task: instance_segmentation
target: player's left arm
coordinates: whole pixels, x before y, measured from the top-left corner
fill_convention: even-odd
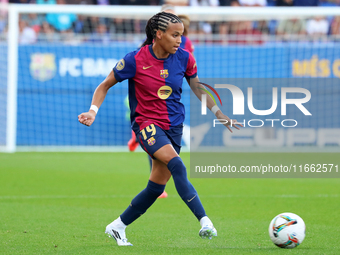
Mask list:
[[[210,95],[209,95],[205,92],[206,88],[199,82],[199,79],[197,75],[196,77],[192,78],[187,78],[187,81],[191,89],[201,102],[202,96],[204,94],[206,94],[207,103],[207,107],[208,107],[210,111],[215,106],[215,102],[213,100]],[[238,127],[242,127],[244,126],[235,119],[232,120],[227,116],[219,109],[218,109],[215,114],[216,118],[220,120],[227,120],[227,124],[224,124],[228,129],[231,133],[232,131],[231,126],[239,130],[240,128]]]
[[[230,132],[232,132],[231,126],[237,129],[243,125],[239,123],[238,124],[237,120],[231,120],[228,116],[224,115],[222,111],[216,106],[215,107],[215,103],[211,97],[203,90],[206,90],[204,86],[203,85],[199,83],[199,79],[197,75],[197,68],[196,61],[192,54],[190,52],[189,54],[185,73],[185,77],[191,89],[201,102],[202,96],[202,94],[206,94],[207,102],[207,106],[215,115],[217,119],[227,127]],[[227,123],[225,125],[225,121],[226,119]]]

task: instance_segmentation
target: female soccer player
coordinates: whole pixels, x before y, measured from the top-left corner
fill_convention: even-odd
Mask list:
[[[188,16],[186,15],[178,15],[178,17],[182,22],[184,27],[184,31],[180,41],[182,41],[179,47],[188,51],[193,54],[194,48],[194,47],[190,39],[187,37],[190,24],[190,20]],[[135,151],[137,148],[139,144],[138,140],[133,130],[132,133],[130,140],[129,139],[127,146],[128,144],[129,151]],[[170,13],[175,14],[174,6],[169,4],[166,4],[162,6],[161,11],[167,12]],[[163,193],[157,198],[166,198],[168,195],[166,191],[164,189]],[[152,169],[152,159],[149,155],[148,157],[150,168],[150,173]],[[185,132],[185,129],[182,131]]]
[[[160,12],[149,19],[146,28],[146,40],[140,49],[129,53],[121,60],[117,64],[106,78],[96,89],[93,96],[92,103],[89,111],[78,116],[79,123],[89,126],[94,122],[96,114],[110,88],[118,82],[129,79],[129,101],[131,112],[131,120],[132,128],[136,135],[142,148],[153,158],[151,174],[146,188],[139,193],[124,212],[115,220],[107,226],[105,232],[115,239],[119,246],[131,246],[126,237],[125,228],[143,214],[155,201],[164,190],[166,184],[172,175],[177,192],[197,218],[202,226],[198,234],[203,238],[211,238],[218,235],[211,221],[207,216],[196,191],[187,178],[186,168],[179,156],[184,116],[184,106],[180,102],[183,78],[185,77],[194,93],[200,98],[204,91],[198,88],[203,86],[198,84],[197,71],[195,60],[190,53],[179,48],[183,31],[183,25],[181,21],[176,15],[164,12]],[[220,111],[211,98],[207,96],[207,106],[215,114],[218,119],[226,119],[231,123],[230,119]],[[233,119],[232,125],[225,125],[231,132],[231,126],[237,129],[242,125]]]

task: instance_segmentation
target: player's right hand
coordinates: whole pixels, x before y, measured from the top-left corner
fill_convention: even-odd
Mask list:
[[[80,113],[82,114],[78,115],[78,121],[83,124],[87,126],[91,126],[95,119],[95,113],[91,111],[90,112]]]

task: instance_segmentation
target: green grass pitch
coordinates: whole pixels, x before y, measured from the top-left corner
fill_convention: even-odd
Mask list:
[[[200,225],[178,195],[171,179],[166,189],[170,196],[165,199],[160,199],[140,218],[127,228],[127,238],[135,245],[131,247],[118,247],[115,242],[104,234],[105,226],[117,217],[129,204],[132,198],[146,186],[149,173],[146,153],[37,153],[0,154],[0,254],[164,254],[340,254],[340,179],[190,179],[197,190],[208,214],[218,231],[218,237],[211,240],[202,240],[198,235]],[[306,238],[300,246],[292,250],[280,249],[273,245],[268,235],[268,226],[273,216],[283,212],[294,212],[303,218],[307,227]],[[307,162],[311,162],[313,158],[326,156],[329,154],[293,154],[285,153],[286,158],[305,157]],[[183,153],[182,157],[187,167],[190,162],[189,153]],[[244,159],[250,163],[256,154],[244,154]],[[332,158],[339,161],[339,154],[333,154]],[[274,154],[267,153],[269,159]]]

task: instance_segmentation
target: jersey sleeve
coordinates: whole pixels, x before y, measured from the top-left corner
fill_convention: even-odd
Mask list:
[[[195,78],[197,75],[197,67],[196,62],[192,54],[190,52],[189,54],[189,58],[187,64],[185,75],[185,78]]]
[[[118,82],[122,82],[123,80],[132,78],[135,76],[136,70],[136,65],[135,56],[134,52],[131,52],[127,54],[123,59],[119,60],[115,67],[113,69],[114,74],[116,79]]]

